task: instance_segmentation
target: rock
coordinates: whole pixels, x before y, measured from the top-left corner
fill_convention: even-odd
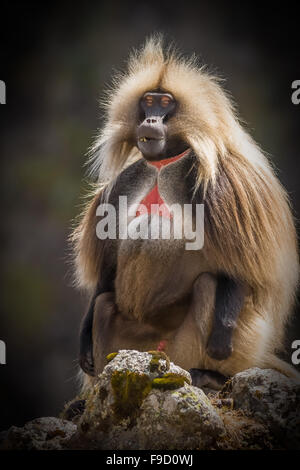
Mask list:
[[[141,407],[141,412],[136,424],[139,447],[141,449],[204,449],[213,448],[218,438],[225,434],[225,428],[219,415],[210,402],[202,390],[187,384],[177,390],[172,392],[166,392],[154,391],[147,396]]]
[[[189,373],[169,362],[168,358],[162,353],[156,352],[150,353],[122,350],[112,359],[99,376],[99,381],[94,387],[87,398],[85,411],[78,422],[79,432],[74,440],[75,448],[81,442],[85,441],[85,445],[90,445],[94,448],[109,449],[181,449],[209,448],[224,431],[224,426],[220,417],[202,390],[196,388],[190,385],[191,379]]]
[[[101,374],[99,376],[103,382],[109,379],[114,371],[118,371],[127,370],[134,373],[141,374],[146,374],[152,380],[158,377],[162,377],[167,372],[185,377],[187,383],[191,383],[191,376],[187,371],[172,363],[164,352],[155,351],[145,352],[141,352],[133,350],[121,350],[117,353],[113,353],[108,356],[108,363]]]
[[[30,421],[22,428],[13,426],[3,435],[3,439],[0,448],[2,450],[60,450],[66,448],[67,443],[76,432],[77,430],[77,426],[71,422],[53,417],[44,417]]]
[[[246,414],[266,426],[282,445],[287,448],[300,448],[300,384],[293,380],[274,370],[266,369],[252,368],[237,374],[228,381],[219,396],[233,399],[235,409],[245,410]]]
[[[142,352],[131,350],[122,350],[108,356],[108,363],[93,385],[89,386],[66,406],[62,414],[63,419],[53,418],[42,418],[31,421],[22,428],[12,427],[0,435],[0,449],[87,449],[128,450],[151,449],[155,450],[224,449],[282,449],[287,448],[300,449],[300,385],[294,381],[273,370],[249,369],[237,374],[228,381],[220,392],[205,394],[202,390],[191,385],[191,377],[188,372],[173,364],[163,352],[154,351]]]

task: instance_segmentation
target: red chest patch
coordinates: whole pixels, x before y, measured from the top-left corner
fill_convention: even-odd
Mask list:
[[[160,213],[161,217],[171,218],[172,216],[167,206],[164,202],[159,193],[158,186],[157,183],[154,188],[150,191],[140,203],[136,213],[136,216],[147,214],[152,214],[152,215]]]
[[[158,189],[157,183],[143,199],[140,204],[136,212],[136,217],[145,214],[159,214],[163,217],[172,218],[172,215],[169,210],[167,206],[161,196]],[[188,153],[191,149],[187,149],[187,150],[180,154],[171,158],[158,161],[148,162],[150,164],[156,167],[159,172],[161,168],[179,159]]]

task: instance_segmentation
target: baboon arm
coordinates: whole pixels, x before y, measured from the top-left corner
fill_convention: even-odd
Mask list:
[[[212,329],[207,346],[207,353],[212,359],[221,360],[228,358],[232,352],[232,338],[233,332],[236,326],[236,322],[243,305],[245,297],[245,287],[238,281],[225,275],[220,275],[218,278],[216,292],[215,306],[213,318]]]

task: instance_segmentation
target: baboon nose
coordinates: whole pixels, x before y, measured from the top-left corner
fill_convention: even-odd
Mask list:
[[[147,119],[147,121],[146,119],[147,123],[155,123],[158,121],[155,119]]]

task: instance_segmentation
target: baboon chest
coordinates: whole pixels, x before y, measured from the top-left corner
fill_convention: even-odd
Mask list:
[[[182,299],[191,292],[193,283],[200,273],[206,271],[206,263],[201,252],[190,252],[185,250],[182,242],[177,240],[168,241],[164,240],[127,240],[122,242],[119,250],[115,286],[117,304],[122,312],[132,317],[141,317],[154,312],[158,307],[171,305]]]

